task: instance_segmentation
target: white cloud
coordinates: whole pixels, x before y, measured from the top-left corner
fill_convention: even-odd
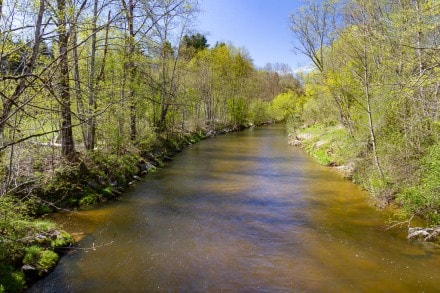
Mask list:
[[[316,66],[312,64],[307,64],[309,65],[301,66],[303,67],[294,68],[292,72],[296,75],[297,74],[303,73],[304,74],[308,73],[317,68],[316,67]]]

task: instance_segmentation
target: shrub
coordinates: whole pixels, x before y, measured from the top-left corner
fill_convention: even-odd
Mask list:
[[[271,120],[271,118],[269,112],[269,104],[270,103],[259,100],[254,100],[251,102],[250,109],[250,114],[249,112],[251,122],[255,124],[256,125],[260,125],[267,122]]]
[[[109,154],[105,152],[101,151],[96,151],[92,153],[88,159],[91,160],[90,165],[91,163],[90,169],[95,171],[95,176],[100,176],[110,181],[117,181],[119,185],[123,185],[127,184],[127,177],[131,177],[139,171],[137,165],[140,159],[137,155],[133,154],[127,154],[121,155]]]
[[[95,193],[89,193],[83,197],[79,200],[79,205],[82,206],[88,206],[90,207],[96,205],[100,200],[100,195]]]
[[[426,156],[421,160],[422,166],[420,183],[416,186],[407,187],[398,195],[398,200],[410,214],[417,214],[422,216],[435,224],[440,224],[440,147],[440,143],[435,144],[437,145],[432,146]]]

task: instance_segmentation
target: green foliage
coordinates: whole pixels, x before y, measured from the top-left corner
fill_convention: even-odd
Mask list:
[[[236,99],[231,99],[228,101],[228,105],[229,111],[231,114],[231,122],[236,125],[244,125],[247,120],[248,108],[245,99],[241,98],[234,98]]]
[[[33,220],[32,223],[33,229],[37,231],[46,231],[55,230],[56,228],[56,224],[52,222],[39,219],[35,220]]]
[[[256,125],[260,125],[268,122],[271,121],[271,117],[269,111],[269,102],[267,102],[259,100],[255,100],[251,103],[249,113],[250,117],[249,118],[252,123]]]
[[[46,273],[55,266],[58,261],[58,256],[55,252],[48,250],[43,249],[37,246],[31,246],[25,249],[25,255],[23,259],[23,264],[32,266],[36,269],[39,275],[42,275]]]
[[[50,246],[51,248],[56,250],[60,248],[64,248],[69,247],[75,242],[73,236],[68,233],[64,231],[60,230],[62,231],[59,231],[54,239],[51,239]]]
[[[197,132],[193,134],[188,138],[189,142],[194,143],[196,143],[200,141],[204,138],[204,136],[202,132]]]
[[[28,207],[25,203],[10,196],[2,196],[0,199],[0,263],[6,261],[13,261],[18,255],[23,246],[21,239],[25,239],[28,235],[28,232],[32,231],[33,226],[30,218],[28,214]]]
[[[107,188],[103,188],[100,192],[105,198],[109,198],[113,197],[113,192],[111,187],[105,187]]]
[[[93,193],[88,193],[79,200],[79,205],[82,207],[86,207],[86,206],[90,207],[94,206],[98,203],[100,202],[101,197],[99,194],[95,193],[91,192]]]
[[[335,104],[335,101],[332,97],[329,88],[325,85],[327,81],[321,80],[325,77],[315,72],[312,72],[305,77],[304,103],[303,110],[301,113],[303,121],[307,125],[312,125],[316,123],[329,125],[333,125],[339,122],[338,115],[338,110]]]
[[[183,38],[181,43],[182,43],[180,50],[182,51],[186,58],[192,58],[197,52],[208,48],[210,46],[209,45],[205,36],[199,33],[195,33],[197,34],[189,35],[191,36],[185,35]]]
[[[46,201],[55,202],[60,205],[68,205],[68,203],[76,203],[83,193],[83,181],[88,177],[88,171],[82,163],[74,163],[72,164],[65,164],[58,167],[53,174],[47,173],[42,179],[42,185],[39,194]],[[46,210],[50,207],[43,207],[39,210]]]
[[[397,201],[404,205],[405,209],[411,214],[415,214],[423,216],[429,219],[433,223],[440,224],[440,176],[440,144],[436,144],[430,148],[428,153],[421,161],[422,166],[421,177],[421,182],[416,186],[410,186],[403,190],[398,196]]]
[[[91,160],[89,168],[93,170],[97,173],[94,175],[102,176],[106,178],[111,181],[115,181],[121,186],[125,186],[128,182],[128,178],[132,178],[139,171],[137,165],[140,159],[138,155],[133,153],[129,153],[121,155],[118,155],[101,151],[95,151],[89,155],[89,159]]]
[[[289,92],[279,94],[275,97],[271,103],[269,108],[269,112],[275,121],[286,121],[290,119],[299,119],[301,113],[303,108],[304,101],[303,97],[294,92],[288,91]]]
[[[52,268],[56,263],[58,259],[57,254],[49,249],[70,246],[73,242],[73,238],[67,233],[62,231],[58,232],[54,223],[47,221],[32,219],[28,213],[34,209],[28,205],[32,202],[24,202],[10,196],[5,195],[0,198],[0,283],[6,292],[18,292],[23,290],[25,283],[25,277],[23,273],[17,269],[24,264],[33,265],[37,270],[38,274],[43,274]]]
[[[327,166],[332,164],[332,161],[327,151],[323,148],[317,148],[315,149],[310,149],[308,150],[317,161],[322,165],[323,165]]]
[[[26,282],[24,273],[20,271],[16,270],[14,266],[1,262],[0,263],[0,292],[22,292],[25,288]]]

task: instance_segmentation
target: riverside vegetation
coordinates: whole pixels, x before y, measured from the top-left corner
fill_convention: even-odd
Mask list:
[[[348,0],[343,1],[311,1],[290,15],[291,30],[297,41],[296,49],[310,57],[316,69],[303,76],[304,92],[301,114],[291,120],[292,144],[302,143],[304,148],[324,165],[345,165],[350,177],[369,191],[381,205],[396,204],[401,208],[394,219],[397,223],[409,225],[414,216],[423,217],[430,225],[440,225],[440,56],[439,52],[440,28],[440,2],[431,0],[393,1]],[[431,229],[420,234],[427,240],[435,240],[439,229]],[[412,228],[409,235],[417,235]]]
[[[293,97],[301,94],[301,86],[284,64],[267,65],[265,69],[256,69],[245,49],[219,42],[211,47],[203,35],[191,33],[193,19],[197,11],[196,1],[139,1],[125,0],[116,2],[104,0],[68,2],[64,0],[12,1],[0,2],[0,216],[0,292],[22,291],[28,283],[42,276],[52,269],[62,252],[67,251],[73,242],[72,237],[41,216],[62,209],[86,208],[114,198],[142,175],[151,171],[184,147],[205,137],[282,118],[283,106],[272,99],[282,93]]]

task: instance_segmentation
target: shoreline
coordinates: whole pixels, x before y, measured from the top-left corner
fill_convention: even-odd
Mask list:
[[[429,226],[429,223],[424,219],[415,215],[408,216],[402,219],[401,214],[404,208],[396,202],[394,195],[385,193],[383,194],[375,194],[365,186],[359,178],[356,168],[357,158],[341,157],[337,150],[340,146],[334,144],[329,137],[334,130],[338,131],[343,128],[335,126],[333,130],[329,127],[320,133],[308,132],[309,128],[305,128],[297,133],[288,133],[288,144],[295,147],[299,147],[321,165],[334,169],[346,179],[351,181],[363,188],[369,193],[374,202],[374,205],[380,209],[392,207],[395,215],[399,214],[392,222],[387,229],[407,226],[407,239],[413,241],[419,241],[440,243],[440,226]],[[413,222],[417,226],[410,226]]]

